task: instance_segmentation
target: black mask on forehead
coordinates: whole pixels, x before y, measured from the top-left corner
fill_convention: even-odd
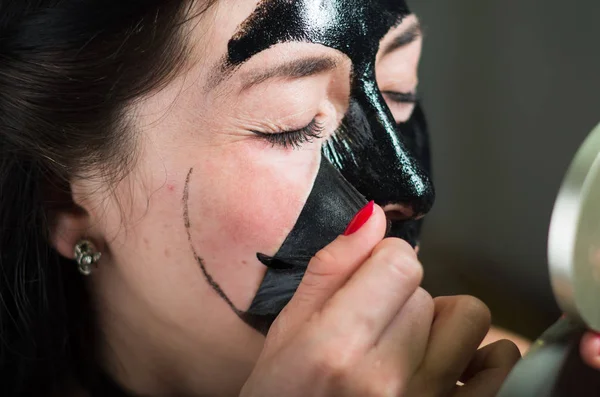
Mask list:
[[[428,144],[424,119],[419,106],[407,124],[397,125],[378,88],[375,77],[375,60],[380,41],[391,28],[397,26],[409,13],[408,6],[401,0],[264,0],[243,24],[228,45],[228,65],[235,68],[257,54],[276,44],[286,42],[306,42],[320,44],[342,52],[352,61],[350,106],[342,125],[325,145],[321,165],[312,190],[296,224],[274,257],[258,253],[258,259],[269,268],[248,311],[244,312],[236,311],[246,322],[265,334],[274,320],[296,291],[310,259],[315,253],[341,234],[356,212],[369,200],[375,200],[379,205],[398,204],[412,215],[401,221],[392,222],[387,235],[403,238],[416,245],[419,225],[413,218],[429,211],[434,201],[434,191],[428,175],[429,161]]]
[[[415,215],[426,213],[432,207],[434,196],[433,187],[427,174],[408,147],[401,131],[400,133],[377,85],[375,75],[375,60],[380,41],[391,28],[397,26],[410,12],[403,0],[266,0],[261,2],[255,11],[242,25],[237,33],[228,43],[228,63],[234,67],[276,44],[284,42],[309,42],[323,45],[344,53],[352,62],[351,100],[347,115],[336,135],[330,140],[324,151],[329,160],[342,172],[345,178],[363,194],[381,205],[400,203],[410,207]]]

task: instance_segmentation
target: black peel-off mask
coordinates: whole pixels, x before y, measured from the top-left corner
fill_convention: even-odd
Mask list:
[[[351,218],[371,199],[380,205],[399,204],[412,214],[401,220],[391,222],[387,235],[403,238],[415,246],[421,222],[414,219],[430,210],[434,200],[434,190],[429,177],[429,149],[424,116],[418,104],[408,123],[397,125],[378,88],[375,76],[375,61],[380,41],[393,27],[397,27],[410,12],[403,0],[263,0],[252,15],[246,19],[228,45],[227,63],[231,69],[235,69],[255,55],[279,43],[290,42],[303,42],[320,44],[344,53],[352,62],[351,91],[349,109],[340,127],[324,145],[321,164],[310,195],[294,227],[274,256],[257,252],[258,259],[269,268],[249,309],[244,312],[234,307],[226,295],[202,267],[206,277],[215,289],[244,321],[264,334],[295,292],[313,255],[343,233]]]

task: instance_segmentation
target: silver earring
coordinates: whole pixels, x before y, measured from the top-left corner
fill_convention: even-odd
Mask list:
[[[91,274],[92,270],[92,267],[96,265],[99,260],[101,256],[101,252],[98,251],[95,246],[92,242],[86,239],[81,239],[75,246],[74,251],[75,259],[78,265],[78,269],[82,274],[87,276]]]

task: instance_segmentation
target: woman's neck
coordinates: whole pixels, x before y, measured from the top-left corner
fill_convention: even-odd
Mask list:
[[[258,339],[232,343],[228,346],[213,344],[198,346],[198,337],[152,313],[144,303],[133,294],[128,294],[125,285],[115,286],[116,280],[111,280],[110,294],[102,296],[103,305],[99,307],[99,326],[101,330],[98,350],[105,372],[116,382],[133,395],[146,397],[159,396],[218,396],[229,397],[236,396],[252,370],[265,337],[257,333],[250,337]],[[239,318],[232,314],[230,328],[239,328]],[[204,335],[202,340],[217,340],[216,336]],[[259,349],[248,354],[248,346],[259,346]],[[242,348],[245,354],[239,354]],[[245,361],[238,358],[245,357]]]

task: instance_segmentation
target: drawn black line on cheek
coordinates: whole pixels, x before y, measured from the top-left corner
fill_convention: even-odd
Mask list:
[[[286,265],[292,263],[293,267],[284,269],[267,268],[265,279],[261,284],[248,311],[242,311],[236,307],[219,284],[209,273],[203,260],[198,254],[193,244],[191,233],[192,224],[189,213],[190,187],[193,174],[193,167],[189,170],[185,181],[182,198],[183,212],[183,222],[187,235],[191,251],[207,282],[219,296],[244,323],[265,336],[271,325],[283,308],[289,301],[299,285],[309,261],[316,252],[341,234],[356,212],[366,204],[365,198],[349,184],[335,168],[322,156],[320,167],[307,200],[292,230],[273,258],[262,255],[266,262],[283,260]],[[296,258],[295,262],[289,261]]]
[[[215,291],[229,306],[234,312],[237,315],[241,318],[244,316],[244,312],[238,309],[225,293],[221,287],[207,271],[204,261],[197,253],[192,242],[191,231],[191,224],[189,214],[189,187],[193,171],[191,167],[186,177],[182,199],[183,209],[183,216],[184,224],[191,250],[195,260],[198,264],[207,282]]]
[[[189,187],[191,182],[191,178],[193,174],[193,168],[190,168],[185,181],[182,199],[183,211],[183,221],[192,253],[196,262],[199,266],[206,281],[217,294],[244,323],[252,329],[266,335],[269,327],[275,319],[276,315],[272,314],[256,314],[243,311],[237,308],[218,283],[210,274],[207,269],[204,260],[198,254],[192,242],[191,229],[191,223],[189,213]]]

